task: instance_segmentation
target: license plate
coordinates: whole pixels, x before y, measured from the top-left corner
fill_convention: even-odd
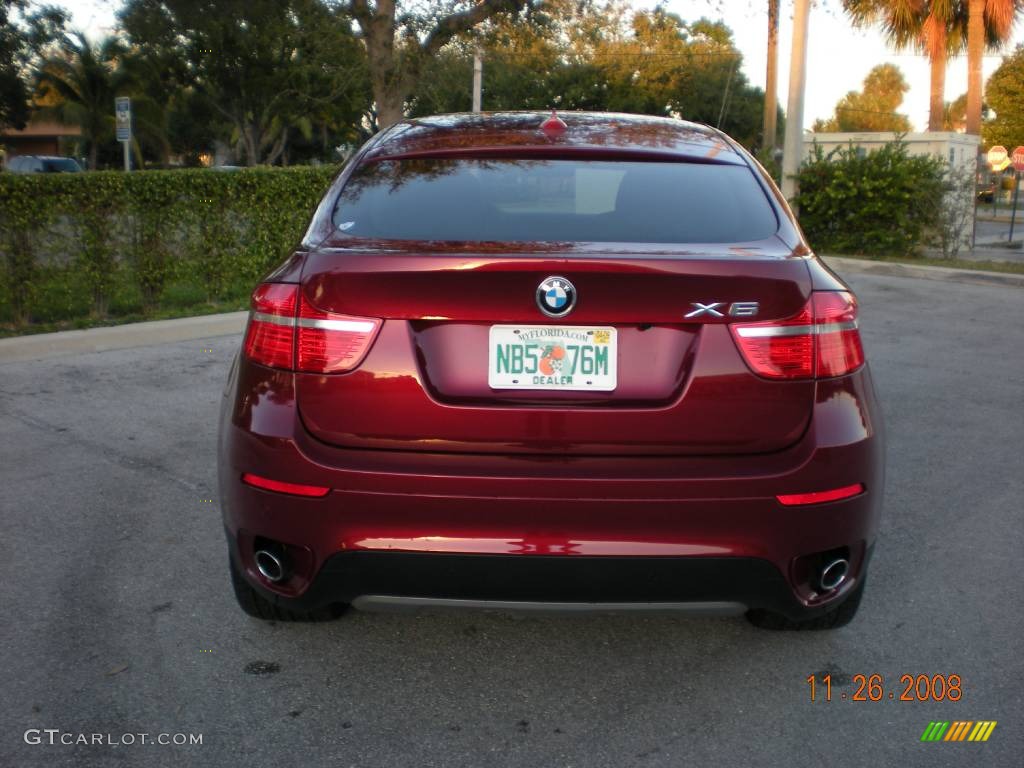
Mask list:
[[[611,327],[524,326],[509,325],[494,325],[489,330],[488,384],[493,389],[568,390],[611,391],[615,389],[617,382],[617,344],[616,329]]]

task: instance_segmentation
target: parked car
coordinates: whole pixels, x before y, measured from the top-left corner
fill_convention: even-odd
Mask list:
[[[82,168],[75,159],[65,157],[30,155],[10,157],[7,164],[7,170],[16,173],[48,173],[81,172]]]
[[[350,160],[324,197],[299,248],[255,289],[246,333],[224,391],[219,430],[219,486],[234,592],[243,611],[263,619],[311,620],[335,617],[346,606],[495,606],[518,609],[652,609],[747,615],[754,624],[772,628],[833,628],[851,621],[861,601],[883,496],[883,433],[880,413],[858,330],[858,304],[849,287],[811,252],[779,190],[747,151],[717,129],[678,120],[592,112],[551,116],[529,112],[431,117],[402,122],[375,136]]]

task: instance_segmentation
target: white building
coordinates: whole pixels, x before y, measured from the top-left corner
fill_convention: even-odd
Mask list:
[[[902,134],[902,139],[910,155],[933,155],[941,158],[954,167],[965,168],[973,164],[980,149],[980,137],[956,132],[923,132]],[[900,134],[892,132],[859,132],[813,133],[804,133],[804,160],[809,157],[815,145],[821,146],[826,154],[837,147],[846,147],[850,145],[869,151],[896,141]]]

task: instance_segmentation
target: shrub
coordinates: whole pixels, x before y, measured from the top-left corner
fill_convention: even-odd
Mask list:
[[[262,168],[223,172],[200,169],[130,173],[108,172],[32,175],[0,174],[0,318],[18,326],[34,321],[72,320],[89,315],[96,317],[181,305],[186,298],[198,302],[235,297],[281,261],[298,242],[315,207],[337,170],[333,166]]]
[[[898,140],[877,150],[867,152],[859,151],[853,146],[837,148],[827,154],[817,145],[813,154],[802,166],[797,176],[800,191],[795,200],[800,223],[811,244],[817,251],[874,255],[912,255],[940,225],[946,183],[944,179],[945,165],[938,157],[908,155],[905,144]]]

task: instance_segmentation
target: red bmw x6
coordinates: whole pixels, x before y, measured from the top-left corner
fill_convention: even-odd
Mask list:
[[[353,157],[329,189],[297,250],[255,289],[247,330],[224,393],[219,439],[219,483],[234,589],[243,611],[262,618],[313,619],[334,617],[347,605],[391,604],[661,610],[746,614],[756,625],[778,628],[830,628],[848,623],[861,600],[879,517],[883,488],[883,437],[879,411],[858,330],[858,305],[850,289],[812,254],[779,191],[748,153],[718,130],[678,120],[611,114],[502,113],[435,117],[405,121],[375,136]]]

